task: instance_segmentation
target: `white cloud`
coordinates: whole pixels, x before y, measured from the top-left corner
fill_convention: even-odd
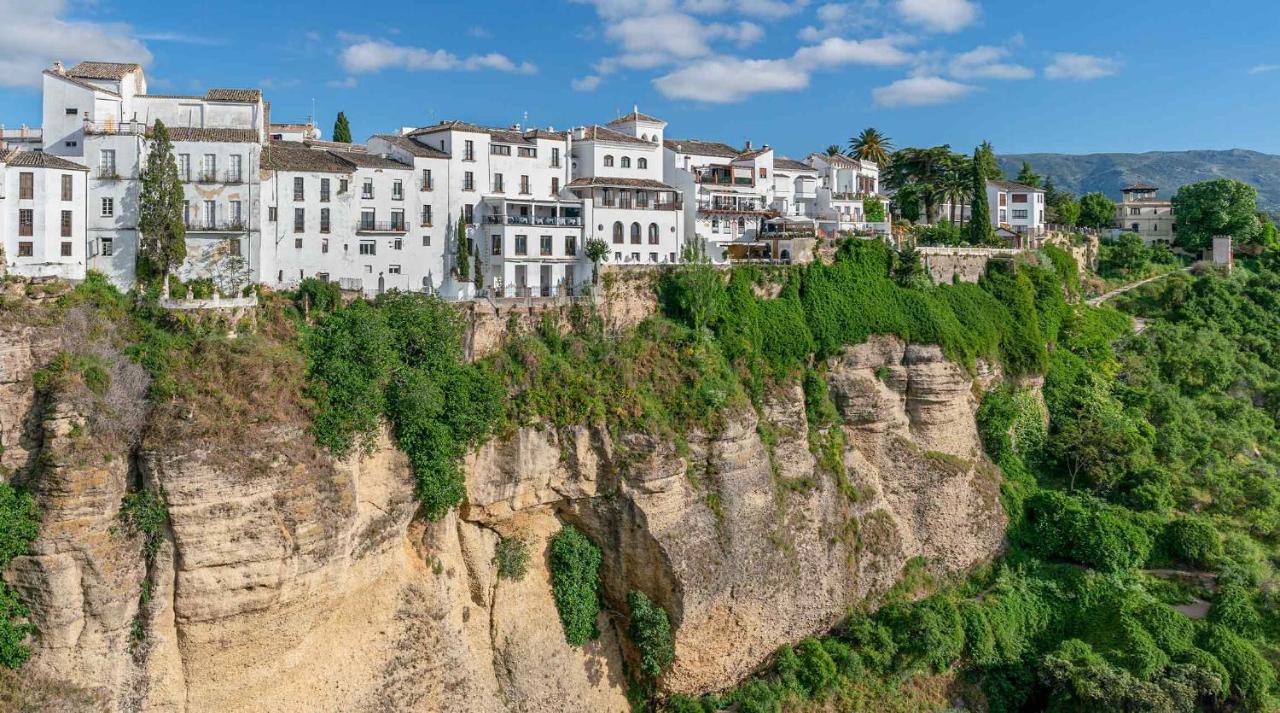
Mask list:
[[[173,32],[143,32],[135,34],[136,39],[145,41],[214,46],[225,44],[225,40],[219,38]]]
[[[357,80],[353,77],[346,77],[345,79],[339,80],[331,80],[326,82],[326,86],[333,88],[341,88],[346,89],[355,88],[357,85]]]
[[[761,40],[766,36],[763,28],[757,24],[747,21],[743,21],[735,25],[721,25],[717,24],[709,26],[710,34],[714,37],[727,39],[735,42],[740,46],[748,46]]]
[[[656,66],[668,58],[678,60],[706,56],[709,52],[707,28],[691,16],[676,12],[667,12],[657,15],[630,17],[616,22],[607,27],[606,36],[620,44],[623,50],[623,64],[630,66]],[[638,62],[627,62],[627,57],[644,59]]]
[[[1261,74],[1273,72],[1280,70],[1280,65],[1276,64],[1259,64],[1261,65],[1256,65],[1250,68],[1248,72],[1250,74]]]
[[[872,93],[875,104],[884,107],[915,107],[942,104],[962,98],[975,90],[973,86],[945,79],[940,77],[912,77],[896,81],[887,86],[875,88]]]
[[[890,66],[906,64],[911,61],[913,56],[896,45],[906,39],[885,37],[865,40],[850,40],[839,38],[829,38],[814,46],[803,47],[794,54],[794,61],[804,68],[833,67],[848,64],[858,64],[878,66]]]
[[[880,0],[857,0],[853,2],[845,2],[829,3],[819,6],[815,14],[818,24],[806,26],[800,30],[797,36],[804,42],[817,42],[823,39],[865,32],[875,28],[881,28],[886,25],[885,10]]]
[[[1054,55],[1054,60],[1045,70],[1045,76],[1051,79],[1062,80],[1076,80],[1081,81],[1092,80],[1114,75],[1120,70],[1120,64],[1118,60],[1090,55],[1070,53],[1059,53]]]
[[[151,54],[129,25],[121,23],[100,23],[71,20],[67,18],[68,3],[63,0],[0,0],[0,74],[0,86],[23,87],[39,87],[42,81],[41,71],[48,68],[54,60],[61,60],[68,66],[84,59],[106,59],[138,62],[146,66],[153,59]]]
[[[777,19],[795,14],[808,6],[808,0],[794,0],[790,2],[785,2],[781,0],[736,0],[734,7],[741,14],[770,19]]]
[[[956,32],[974,23],[978,17],[979,11],[978,5],[970,0],[896,0],[896,7],[900,15],[906,20],[932,31],[950,33]]]
[[[787,60],[767,60],[724,57],[701,60],[657,78],[652,83],[665,97],[713,103],[730,103],[742,100],[756,93],[805,89],[809,83],[809,74]]]
[[[603,80],[599,75],[589,75],[571,80],[571,87],[574,91],[583,92],[590,92],[594,91],[599,87]]]
[[[505,72],[532,73],[537,69],[528,62],[516,63],[504,55],[497,53],[459,57],[445,50],[434,50],[398,45],[384,41],[348,35],[340,35],[340,39],[351,43],[342,50],[340,58],[342,65],[348,74],[372,73],[391,68],[418,71],[479,70],[485,69]]]
[[[955,56],[949,64],[949,72],[954,77],[967,80],[982,79],[1018,80],[1034,78],[1035,71],[1025,66],[1004,61],[1010,53],[1006,49],[988,46],[982,46]]]

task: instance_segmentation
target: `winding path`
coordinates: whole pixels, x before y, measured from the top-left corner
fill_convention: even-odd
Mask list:
[[[1087,304],[1091,306],[1099,306],[1105,302],[1129,291],[1158,280],[1163,279],[1173,274],[1181,272],[1186,272],[1191,269],[1190,266],[1171,271],[1122,286],[1116,289],[1099,296],[1087,300]]]

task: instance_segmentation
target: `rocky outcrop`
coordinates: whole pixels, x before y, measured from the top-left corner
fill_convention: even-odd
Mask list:
[[[16,560],[4,576],[20,590],[41,630],[30,672],[97,688],[111,711],[626,711],[626,592],[641,589],[670,612],[676,637],[676,662],[662,683],[669,690],[698,692],[728,687],[760,665],[778,646],[833,626],[850,607],[891,587],[913,557],[939,572],[964,569],[997,553],[1003,529],[995,471],[981,459],[973,418],[976,404],[971,376],[932,348],[876,338],[828,364],[830,394],[844,422],[837,433],[810,433],[802,390],[793,384],[768,395],[761,409],[729,413],[716,433],[690,432],[681,447],[650,434],[611,435],[601,428],[525,429],[484,446],[466,460],[467,503],[438,523],[420,518],[406,461],[384,435],[373,449],[339,462],[312,446],[299,423],[262,423],[231,438],[178,419],[156,428],[132,450],[83,449],[75,436],[76,404],[30,406],[41,426],[30,450],[50,465],[30,477],[45,519],[33,555]],[[547,542],[565,521],[577,524],[602,546],[605,605],[598,640],[578,649],[565,643],[550,589]],[[121,497],[140,483],[164,493],[170,515],[164,541],[149,564],[138,540],[118,528]],[[498,577],[494,549],[502,536],[525,539],[531,555],[526,576],[518,581]],[[7,444],[16,417],[0,414]],[[834,458],[814,455],[834,442]]]

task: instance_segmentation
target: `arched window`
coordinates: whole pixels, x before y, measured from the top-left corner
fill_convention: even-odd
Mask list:
[[[638,158],[637,161],[637,168],[642,170],[647,169],[648,163],[646,158]]]
[[[621,168],[631,168],[631,161],[630,157],[624,156],[621,159]]]
[[[658,244],[659,240],[659,229],[657,223],[650,223],[648,231],[648,240],[649,244],[654,245]]]
[[[604,158],[603,165],[606,167],[614,167],[614,157],[611,155],[605,155]]]
[[[649,138],[647,134],[641,136],[642,140],[648,142],[649,140]]]
[[[641,244],[641,225],[637,222],[631,224],[631,244]]]
[[[617,244],[621,244],[624,242],[623,233],[624,230],[623,225],[620,221],[614,223],[613,230],[613,243]]]

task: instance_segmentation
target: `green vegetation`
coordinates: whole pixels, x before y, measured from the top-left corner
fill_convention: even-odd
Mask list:
[[[640,671],[647,680],[655,680],[670,666],[674,659],[674,643],[669,621],[666,611],[652,602],[643,592],[631,591],[627,599],[631,615],[627,634],[640,653]]]
[[[588,641],[598,637],[597,620],[600,608],[599,593],[599,570],[602,563],[601,549],[572,525],[566,525],[551,539],[550,556],[550,567],[553,595],[557,606],[567,642],[574,646],[581,646]]]
[[[34,501],[30,494],[19,490],[7,483],[0,482],[0,570],[6,569],[14,557],[27,554],[31,543],[39,533],[39,518]],[[30,650],[22,642],[36,630],[25,620],[29,612],[17,597],[17,593],[6,584],[0,582],[0,667],[15,668],[22,665],[30,656]]]
[[[530,556],[529,543],[523,538],[515,536],[501,538],[496,547],[497,572],[499,577],[510,580],[519,581],[525,577]]]
[[[1116,216],[1116,203],[1104,194],[1095,192],[1086,194],[1081,197],[1079,204],[1079,216],[1077,224],[1083,227],[1102,229],[1109,227],[1114,224]]]
[[[348,119],[344,112],[340,111],[336,118],[332,134],[332,141],[342,143],[352,143],[352,135]]]
[[[987,196],[986,181],[980,161],[979,150],[975,150],[972,169],[971,185],[969,189],[972,202],[971,215],[966,233],[967,243],[975,245],[989,244],[993,239],[993,230],[991,226],[990,209]],[[1029,165],[1024,165],[1025,170],[1029,170]]]
[[[1139,235],[1132,233],[1124,233],[1113,240],[1109,239],[1101,242],[1098,270],[1099,275],[1109,283],[1127,283],[1165,272],[1182,266],[1182,261],[1165,245],[1158,243],[1146,246]]]
[[[170,270],[179,267],[186,258],[184,209],[185,205],[184,188],[180,177],[168,132],[162,121],[157,120],[154,125],[151,144],[141,176],[141,191],[139,197],[138,231],[140,235],[137,263],[138,279],[145,284],[166,280]]]
[[[168,521],[168,510],[162,495],[156,490],[144,489],[125,496],[122,502],[119,518],[129,532],[141,536],[144,544],[144,552],[149,563],[153,559],[163,540],[164,528]]]
[[[1239,244],[1257,242],[1262,235],[1263,221],[1259,219],[1257,206],[1258,194],[1254,186],[1235,180],[1224,178],[1181,186],[1172,199],[1178,222],[1175,239],[1177,244],[1188,251],[1197,252],[1210,247],[1214,236],[1230,236]]]
[[[850,138],[848,143],[849,155],[858,159],[875,163],[880,166],[884,166],[888,163],[894,147],[891,139],[875,128],[866,128],[856,136]]]

